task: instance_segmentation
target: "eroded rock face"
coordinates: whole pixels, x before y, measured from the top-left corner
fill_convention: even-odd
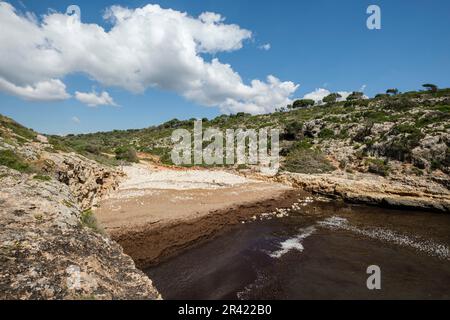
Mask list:
[[[33,178],[33,175],[23,174],[5,167],[0,167],[0,231],[0,299],[155,299],[159,297],[150,280],[141,272],[137,270],[131,258],[124,254],[118,244],[81,223],[81,207],[71,191],[71,187],[56,180],[42,181]],[[89,175],[80,179],[95,179]],[[68,174],[69,179],[74,179]]]
[[[57,180],[67,185],[72,195],[76,197],[77,202],[82,210],[90,208],[95,205],[103,197],[110,191],[116,189],[119,183],[120,178],[124,176],[123,172],[110,168],[105,167],[93,161],[73,153],[69,154],[49,153],[44,153],[44,170],[54,175]]]
[[[315,193],[343,199],[350,202],[382,206],[404,208],[450,212],[450,193],[447,187],[440,181],[432,181],[420,179],[415,177],[405,176],[387,179],[376,175],[359,173],[355,174],[341,173],[342,174],[333,173],[329,174],[313,175],[290,173],[285,173],[275,177],[275,181],[283,183]]]

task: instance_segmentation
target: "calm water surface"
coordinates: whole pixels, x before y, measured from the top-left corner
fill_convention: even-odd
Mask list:
[[[326,203],[316,201],[295,211],[288,217],[253,222],[240,225],[209,241],[186,251],[173,258],[145,271],[151,277],[165,299],[386,299],[450,299],[450,215],[435,213],[392,210],[330,202]],[[369,291],[366,286],[367,277],[366,270],[369,265],[378,265],[381,269],[382,290]]]

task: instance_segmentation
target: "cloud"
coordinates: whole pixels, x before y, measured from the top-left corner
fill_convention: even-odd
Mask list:
[[[269,43],[261,45],[258,47],[258,48],[262,50],[263,50],[267,51],[271,49],[271,44]]]
[[[66,85],[59,80],[55,79],[51,79],[47,81],[41,81],[31,85],[18,86],[1,77],[0,78],[0,90],[10,94],[18,96],[26,100],[33,101],[55,101],[64,100],[70,98],[70,95],[66,91]]]
[[[317,103],[319,103],[327,96],[331,93],[329,90],[323,88],[319,88],[314,91],[304,95],[303,99],[309,99],[313,100]]]
[[[362,92],[364,92],[367,86],[366,84],[363,84],[360,89],[359,91]]]
[[[75,98],[79,101],[91,107],[95,107],[100,105],[104,105],[117,106],[113,99],[109,94],[108,92],[104,91],[100,94],[97,94],[94,90],[90,93],[86,93],[80,92],[77,91],[75,94]]]
[[[325,97],[332,93],[332,92],[326,89],[322,88],[319,88],[314,91],[304,95],[303,99],[310,99],[315,101],[315,102],[320,104]],[[336,92],[342,96],[338,99],[338,101],[345,101],[347,98],[351,93],[352,92],[342,91],[341,91]]]
[[[290,98],[299,86],[289,81],[283,82],[272,76],[268,76],[266,81],[254,80],[248,84],[244,83],[240,76],[230,65],[222,63],[216,58],[208,60],[203,53],[214,54],[220,52],[229,52],[242,49],[244,41],[253,37],[251,32],[234,24],[226,24],[224,17],[217,13],[205,12],[196,18],[185,13],[169,9],[164,9],[157,5],[147,5],[141,8],[131,9],[115,6],[108,8],[104,16],[112,25],[108,31],[98,24],[80,22],[73,17],[56,12],[49,12],[39,22],[22,14],[18,14],[12,6],[5,2],[0,2],[0,75],[8,84],[21,88],[58,80],[60,97],[69,97],[61,92],[62,80],[67,74],[80,73],[106,87],[120,87],[134,93],[141,93],[150,87],[174,92],[201,105],[220,107],[223,112],[242,111],[260,113],[271,111],[290,102]],[[1,90],[26,98],[22,90],[9,90],[2,85]]]
[[[78,124],[80,123],[80,119],[78,117],[74,116],[71,118],[72,121]]]
[[[342,97],[337,100],[339,101],[346,101],[347,97],[353,92],[343,91],[338,91],[337,94],[338,92],[341,96]]]

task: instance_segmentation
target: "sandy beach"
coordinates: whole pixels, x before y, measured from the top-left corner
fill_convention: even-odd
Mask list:
[[[97,218],[107,233],[122,245],[126,253],[132,256],[139,266],[148,266],[181,250],[219,233],[228,226],[237,224],[251,216],[272,211],[279,207],[287,206],[298,198],[298,191],[284,185],[253,180],[223,171],[213,170],[182,170],[157,167],[146,163],[123,167],[126,177],[115,192],[101,202],[96,212]]]

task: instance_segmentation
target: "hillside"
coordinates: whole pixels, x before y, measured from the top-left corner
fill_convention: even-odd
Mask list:
[[[256,129],[266,127],[282,129],[281,142],[284,170],[292,172],[307,173],[322,173],[338,169],[346,171],[369,172],[385,176],[401,173],[419,176],[435,175],[442,176],[449,173],[450,155],[448,148],[450,123],[450,89],[443,89],[436,92],[411,92],[393,96],[383,95],[373,99],[331,103],[307,108],[289,109],[271,114],[252,116],[248,114],[223,115],[211,120],[203,119],[203,128],[213,127],[221,129],[234,128]],[[172,131],[177,128],[192,130],[194,119],[183,121],[175,119],[161,125],[138,130],[114,131],[80,135],[69,135],[64,137],[50,136],[49,140],[55,149],[75,151],[94,159],[112,164],[117,162],[105,155],[132,149],[159,157],[164,164],[171,164],[170,153],[172,145],[170,139]]]

